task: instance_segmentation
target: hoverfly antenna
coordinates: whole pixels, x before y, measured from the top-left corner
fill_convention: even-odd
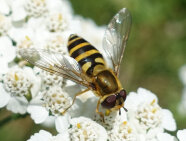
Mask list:
[[[123,108],[127,113],[128,111],[124,106]]]

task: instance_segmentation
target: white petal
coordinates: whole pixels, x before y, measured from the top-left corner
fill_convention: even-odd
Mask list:
[[[27,105],[28,104],[25,98],[22,99],[22,98],[11,97],[7,106],[7,109],[13,112],[13,113],[17,113],[24,114],[26,113]]]
[[[48,5],[47,9],[51,12],[55,11],[60,12],[61,11],[64,15],[69,14],[73,13],[72,12],[71,6],[70,2],[65,0],[66,1],[62,0],[56,0],[50,1],[52,0],[47,0],[47,7]]]
[[[152,138],[150,139],[155,138],[156,138],[156,137],[159,133],[163,133],[164,131],[164,129],[162,128],[157,128],[159,127],[155,128],[150,128],[148,132],[146,133],[146,137],[148,138]],[[143,129],[141,128],[140,128],[141,130]],[[147,131],[145,130],[144,130],[145,132]]]
[[[179,74],[180,78],[184,85],[186,85],[186,65],[185,65],[181,67],[179,71]]]
[[[186,129],[182,129],[184,130],[178,130],[177,135],[177,136],[179,140],[180,141],[186,141]]]
[[[170,135],[171,134],[165,133],[160,133],[157,135],[158,141],[175,141],[175,137]]]
[[[150,91],[144,88],[138,88],[137,93],[141,96],[139,98],[144,101],[153,101],[155,99],[157,102],[158,100],[158,99],[156,95]]]
[[[10,95],[6,92],[2,86],[2,84],[0,84],[0,108],[1,108],[8,104],[8,103],[10,99]]]
[[[36,124],[38,124],[44,122],[47,118],[49,113],[44,107],[38,106],[31,106],[33,105],[29,106],[28,105],[27,112],[31,114],[31,118],[33,119]]]
[[[137,110],[139,105],[140,104],[145,102],[150,103],[154,100],[156,100],[157,103],[158,100],[155,94],[154,94],[150,91],[143,88],[138,88],[137,93],[133,92],[131,92],[129,93],[125,102],[125,105],[124,105],[127,109],[132,110]]]
[[[24,70],[26,72],[33,84],[32,88],[31,89],[32,98],[35,98],[38,94],[41,87],[41,78],[40,77],[36,77],[34,74],[33,69],[29,68],[30,67],[25,67]]]
[[[124,104],[125,108],[133,110],[137,110],[138,106],[139,102],[138,104],[139,100],[138,102],[139,96],[139,95],[134,92],[130,92],[127,97],[125,102],[125,106]]]
[[[63,133],[64,132],[69,128],[70,124],[69,123],[69,119],[68,115],[63,116],[57,117],[55,121],[56,129],[59,133]]]
[[[9,68],[8,67],[8,63],[5,61],[7,61],[6,58],[0,58],[0,63],[1,69],[0,70],[0,74],[6,74],[4,73],[8,72]]]
[[[45,127],[46,127],[50,128],[55,126],[55,121],[56,117],[52,116],[48,116],[46,120],[41,124]]]
[[[14,40],[19,43],[20,41],[24,40],[27,35],[29,38],[30,38],[34,36],[34,32],[33,29],[29,28],[22,27],[20,28],[11,28],[9,32],[9,36]]]
[[[11,42],[10,38],[9,38],[5,36],[1,37],[0,38],[0,47],[1,45],[0,51],[0,55],[1,57],[0,58],[4,57],[5,59],[6,57],[6,62],[12,61],[15,57],[16,56],[15,47],[12,46],[12,42]]]
[[[175,131],[176,129],[176,124],[175,119],[174,119],[172,114],[171,111],[170,111],[166,109],[162,109],[163,116],[162,125],[164,129],[171,131]]]
[[[6,2],[4,1],[6,0],[0,0],[0,13],[7,14],[9,14],[10,10],[10,9]]]
[[[2,36],[4,37],[0,37],[0,41],[1,49],[3,48],[10,47],[12,44],[11,40],[9,40],[11,39],[6,36]]]
[[[24,19],[27,15],[26,11],[25,10],[23,4],[24,6],[24,1],[22,0],[14,0],[16,1],[12,1],[12,15],[13,21],[19,21]]]
[[[181,102],[179,103],[179,107],[178,108],[180,109],[178,109],[181,115],[182,113],[183,116],[186,115],[186,85],[183,90],[182,95]],[[185,77],[185,79],[186,79],[186,78]]]
[[[53,137],[53,141],[70,141],[70,140],[68,132],[63,132],[63,133],[56,135],[58,136]]]
[[[51,141],[52,137],[51,133],[48,132],[44,130],[40,130],[40,132],[39,133],[35,133],[35,134],[31,136],[31,138],[26,141]]]
[[[80,106],[79,111],[79,113],[80,111],[79,116],[83,116],[91,118],[94,118],[95,114],[96,106],[95,102],[96,104],[98,100],[98,98],[94,96],[95,97],[92,97],[87,100],[83,103],[82,102],[82,106]],[[90,93],[92,93],[91,91]]]

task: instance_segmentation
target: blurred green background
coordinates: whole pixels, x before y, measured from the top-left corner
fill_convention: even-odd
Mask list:
[[[178,70],[186,61],[186,0],[180,0],[179,1],[173,0],[122,0],[70,0],[74,9],[75,13],[83,16],[87,18],[91,18],[99,25],[106,25],[109,21],[120,9],[124,7],[128,8],[132,15],[132,28],[127,47],[125,51],[124,60],[122,63],[121,72],[121,80],[128,92],[131,91],[136,91],[138,87],[143,87],[152,91],[158,96],[161,107],[169,109],[172,111],[176,120],[178,129],[186,128],[186,117],[179,115],[177,110],[177,106],[181,99],[183,86],[180,81],[178,75]],[[0,128],[0,140],[5,141],[20,141],[28,139],[30,135],[40,130],[40,126],[34,124],[30,117],[11,122]],[[4,114],[4,109],[0,113],[0,119],[7,116],[9,113]],[[175,132],[171,133],[175,135]],[[52,130],[53,133],[56,132]]]

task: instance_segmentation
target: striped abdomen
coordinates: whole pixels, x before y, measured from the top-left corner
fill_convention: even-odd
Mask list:
[[[104,61],[103,57],[99,51],[88,42],[82,38],[74,34],[69,37],[68,45],[68,49],[70,56],[74,58],[80,65],[82,68],[83,72],[92,77],[95,66],[100,65],[105,65],[105,61]]]

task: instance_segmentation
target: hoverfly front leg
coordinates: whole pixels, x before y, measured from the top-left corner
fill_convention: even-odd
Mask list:
[[[101,99],[101,97],[98,101],[96,111],[96,113],[98,113],[102,119],[103,123],[104,121],[104,114],[101,112],[99,112],[99,107]]]
[[[90,88],[89,88],[85,89],[85,90],[78,93],[74,96],[72,103],[69,107],[65,109],[62,113],[64,115],[66,111],[70,108],[71,108],[71,107],[74,103],[76,99],[76,97],[81,95],[90,90]]]

